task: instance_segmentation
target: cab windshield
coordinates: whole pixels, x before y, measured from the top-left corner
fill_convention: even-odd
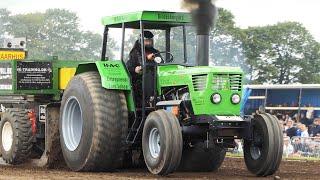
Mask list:
[[[163,64],[178,64],[182,65],[191,66],[195,65],[196,51],[196,35],[194,26],[188,24],[178,25],[166,27],[162,27],[158,29],[153,27],[151,29],[147,24],[144,29],[152,32],[154,36],[153,38],[154,48],[160,52],[163,59]],[[106,56],[107,57],[112,60],[123,60],[125,63],[129,58],[129,54],[135,43],[140,38],[141,30],[139,29],[128,28],[124,28],[125,33],[123,33],[123,28],[110,28],[108,31],[108,48]],[[123,53],[121,53],[122,49],[122,37],[124,34],[123,49]],[[169,62],[169,59],[172,54],[173,58],[171,62]]]

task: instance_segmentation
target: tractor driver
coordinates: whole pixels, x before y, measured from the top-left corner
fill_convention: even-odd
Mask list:
[[[136,105],[137,107],[141,107],[142,90],[142,61],[141,42],[141,38],[135,42],[135,43],[132,49],[129,54],[129,59],[126,64],[128,70],[131,76],[132,83],[135,99]],[[146,70],[147,79],[151,82],[153,82],[154,72],[154,68],[156,63],[154,61],[156,55],[159,51],[153,47],[153,38],[154,36],[152,32],[148,31],[144,31],[144,38],[145,52],[147,69]],[[155,83],[150,83],[147,87],[153,87],[151,86]],[[153,88],[149,88],[147,89],[151,89]],[[146,97],[148,96],[147,94]]]

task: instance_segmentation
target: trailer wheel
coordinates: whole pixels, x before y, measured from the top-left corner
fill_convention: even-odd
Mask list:
[[[246,165],[249,171],[258,176],[266,176],[274,174],[278,168],[280,164],[282,158],[283,148],[283,135],[277,118],[268,114],[261,114],[254,117],[252,121],[252,128],[253,140],[244,140],[244,157]]]
[[[200,142],[196,143],[193,147],[189,147],[184,149],[180,167],[179,168],[180,171],[199,172],[209,172],[216,171],[222,164],[224,160],[226,153],[225,149],[221,147],[216,146],[207,148],[205,144],[206,143]]]
[[[122,162],[125,148],[125,141],[128,125],[128,114],[125,96],[123,92],[114,90],[107,90],[102,87],[100,77],[97,72],[87,72],[75,76],[69,83],[63,95],[60,111],[60,117],[59,126],[61,147],[65,161],[68,167],[75,171],[99,171],[103,170],[110,171],[120,167]]]
[[[175,171],[178,167],[180,163],[182,152],[182,145],[183,143],[181,130],[179,122],[177,118],[172,114],[166,111],[162,110],[158,110],[149,114],[145,122],[143,130],[142,140],[142,144],[144,159],[148,169],[152,174],[161,175],[166,175]]]
[[[0,135],[0,144],[1,148],[2,156],[6,163],[13,164],[20,164],[26,161],[30,157],[32,146],[32,138],[33,138],[32,134],[31,123],[27,115],[28,112],[26,110],[18,109],[6,109],[8,110],[2,114],[0,125],[1,132]]]

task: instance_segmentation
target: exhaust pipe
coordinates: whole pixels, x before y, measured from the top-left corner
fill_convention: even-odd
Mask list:
[[[196,26],[197,36],[196,41],[197,39],[196,61],[198,66],[208,66],[209,64],[209,35],[211,28],[214,24],[215,18],[216,20],[217,10],[215,6],[212,2],[211,0],[184,0],[183,3],[183,7],[189,9],[192,15],[192,18],[193,22]]]
[[[197,43],[196,50],[196,55],[197,65],[200,66],[208,66],[209,64],[209,35],[207,35],[197,34],[197,40],[196,38]]]

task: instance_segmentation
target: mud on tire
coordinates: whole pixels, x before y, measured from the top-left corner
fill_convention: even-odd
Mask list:
[[[27,114],[29,111],[21,109],[8,109],[1,115],[0,130],[1,130],[0,135],[0,145],[2,156],[6,163],[12,164],[16,165],[25,162],[30,156],[32,148],[32,138],[33,140],[31,124]]]
[[[69,83],[63,95],[60,111],[60,117],[59,126],[61,146],[64,158],[68,167],[75,171],[99,171],[103,170],[110,171],[120,167],[122,162],[128,125],[128,115],[126,101],[124,93],[118,90],[107,90],[102,87],[100,77],[97,72],[87,72],[75,76]]]

